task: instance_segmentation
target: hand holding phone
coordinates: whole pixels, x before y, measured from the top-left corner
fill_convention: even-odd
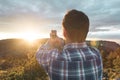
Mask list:
[[[50,36],[49,43],[52,48],[58,48],[60,50],[63,48],[64,44],[64,40],[61,38],[57,36],[57,31],[55,30],[51,30]]]
[[[56,38],[57,36],[57,31],[55,30],[51,30],[50,37],[51,38]]]

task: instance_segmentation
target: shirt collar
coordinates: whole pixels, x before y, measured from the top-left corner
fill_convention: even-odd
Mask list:
[[[86,42],[82,42],[84,43],[69,43],[64,46],[64,49],[71,48],[83,48],[87,47],[87,46]]]

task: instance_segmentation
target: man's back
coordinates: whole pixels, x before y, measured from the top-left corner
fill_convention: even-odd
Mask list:
[[[88,46],[84,43],[73,43],[65,45],[63,50],[60,54],[57,50],[54,50],[50,51],[50,55],[52,55],[48,57],[50,58],[49,61],[50,61],[49,64],[46,69],[47,69],[46,71],[48,72],[50,79],[51,80],[101,80],[102,78],[102,63],[99,51],[96,49]],[[41,52],[40,50],[39,52]]]

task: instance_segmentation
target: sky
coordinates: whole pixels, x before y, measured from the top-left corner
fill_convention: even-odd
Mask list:
[[[120,0],[77,0],[0,0],[0,39],[13,38],[27,37],[28,36],[36,38],[47,37],[49,37],[50,30],[53,29],[57,30],[59,36],[62,36],[62,24],[61,26],[62,20],[66,12],[72,9],[76,9],[84,12],[89,17],[90,21],[90,29],[87,39],[92,39],[97,40],[95,39],[103,40],[107,40],[116,41],[120,43]]]

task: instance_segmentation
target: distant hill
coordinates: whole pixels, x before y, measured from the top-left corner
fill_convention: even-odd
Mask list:
[[[30,46],[30,45],[26,43],[28,42],[22,39],[7,39],[3,40],[0,40],[0,53],[3,52],[4,53],[8,50],[12,49],[14,53],[14,49],[18,49],[18,50],[26,48],[29,48]],[[88,45],[100,48],[108,50],[106,49],[110,49],[107,51],[111,50],[109,51],[114,51],[115,49],[120,47],[120,45],[119,44],[115,42],[109,41],[97,40],[99,41],[86,41]],[[36,46],[37,46],[45,43],[48,39],[49,38],[42,38],[44,39],[39,39],[34,42],[35,43],[31,45]]]
[[[100,43],[101,43],[99,48],[100,48],[106,51],[107,52],[112,52],[119,48],[120,48],[120,45],[118,43],[109,41],[100,41]]]
[[[28,51],[31,47],[36,49],[37,50],[39,46],[43,44],[49,39],[46,38],[42,38],[44,39],[39,39],[35,41],[32,45],[29,45],[29,43],[26,43],[28,42],[22,39],[10,39],[0,40],[0,57],[4,57],[6,55],[18,56],[19,54],[19,58],[21,56],[22,57],[26,57],[26,55],[27,49]],[[97,49],[103,50],[108,53],[115,50],[115,49],[120,48],[120,45],[115,42],[108,41],[104,41],[100,40],[102,41],[86,41],[89,46],[93,46],[99,48]]]
[[[117,48],[120,48],[120,45],[118,43],[111,41],[106,41],[101,40],[97,41],[87,41],[88,45],[96,47],[100,50],[103,50],[107,53],[115,51]]]
[[[12,56],[16,57],[15,56],[19,55],[20,57],[25,57],[25,55],[23,56],[24,52],[23,52],[25,48],[26,50],[27,46],[26,46],[24,41],[19,39],[8,39],[6,40],[1,40],[0,43],[0,57],[5,57],[7,55]]]
[[[38,47],[39,46],[45,42],[47,40],[45,39],[36,40],[33,44],[31,44],[26,41],[22,39],[6,39],[4,40],[0,40],[0,58],[3,58],[8,55],[10,56],[19,57],[17,56],[22,57],[24,57],[22,58],[26,57],[27,50],[28,52],[29,50],[29,49],[33,48],[33,47],[37,49]]]

